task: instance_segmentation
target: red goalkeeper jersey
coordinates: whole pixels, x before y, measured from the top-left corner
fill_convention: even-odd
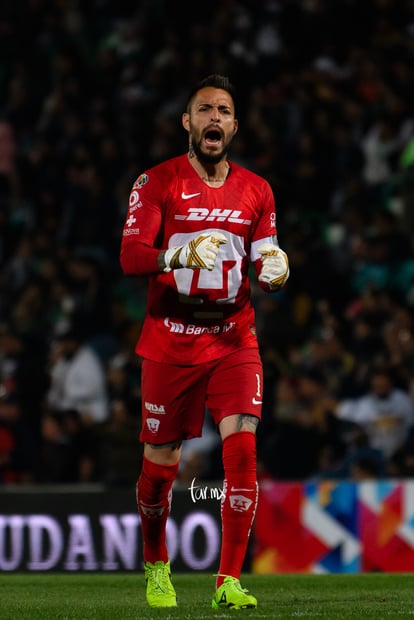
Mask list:
[[[241,166],[231,162],[229,177],[221,188],[211,188],[202,181],[189,162],[186,154],[164,162],[141,174],[132,187],[121,245],[121,266],[126,275],[149,276],[149,283],[146,314],[136,349],[137,354],[155,361],[184,365],[191,365],[219,358],[241,348],[257,348],[254,311],[250,302],[249,263],[255,263],[257,273],[261,264],[257,248],[263,243],[275,242],[276,235],[275,206],[272,190],[266,180]],[[158,273],[156,260],[159,250],[182,245],[203,233],[211,234],[218,231],[223,232],[228,242],[220,247],[213,271],[183,268],[164,273]]]

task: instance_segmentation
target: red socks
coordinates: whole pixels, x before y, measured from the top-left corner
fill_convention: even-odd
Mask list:
[[[256,438],[253,433],[242,431],[228,436],[223,442],[223,463],[225,476],[224,485],[224,497],[221,505],[222,527],[222,541],[220,563],[216,585],[220,586],[227,574],[239,579],[246,553],[249,537],[255,514],[258,495],[256,472]],[[166,544],[166,524],[170,511],[172,486],[177,474],[179,465],[160,465],[148,460],[144,456],[142,470],[137,483],[137,502],[140,515],[144,544],[144,560],[152,563],[169,560]]]
[[[246,553],[248,541],[256,510],[258,495],[258,490],[256,472],[256,436],[250,432],[241,431],[228,436],[223,442],[224,490],[225,494],[221,505],[222,527],[222,542],[219,572],[216,583],[217,588],[223,583],[224,577],[229,575],[239,579]]]
[[[141,518],[141,523],[144,545],[144,560],[153,563],[157,561],[167,562],[168,558],[166,543],[166,524],[170,511],[171,504],[172,486],[177,474],[179,464],[169,465],[161,465],[153,462],[144,457],[142,468],[136,487],[138,508]]]

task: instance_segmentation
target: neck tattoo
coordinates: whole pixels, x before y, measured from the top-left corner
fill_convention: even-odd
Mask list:
[[[207,176],[201,176],[201,179],[204,181],[212,183],[217,183],[226,181],[230,170],[230,167],[228,163],[226,161],[226,166],[227,166],[224,177],[222,178],[211,178]]]

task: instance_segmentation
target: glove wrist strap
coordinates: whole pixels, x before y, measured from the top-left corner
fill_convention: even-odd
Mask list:
[[[165,265],[163,269],[164,272],[168,272],[174,269],[182,268],[183,266],[180,259],[181,258],[182,246],[177,247],[173,247],[168,249],[164,252],[164,256],[163,258]]]

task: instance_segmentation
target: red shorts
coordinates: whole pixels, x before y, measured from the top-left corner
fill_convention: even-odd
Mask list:
[[[192,366],[179,366],[156,362],[147,359],[143,360],[141,377],[142,383],[142,427],[140,435],[140,441],[155,444],[161,444],[183,439],[189,439],[201,436],[206,408],[211,415],[216,425],[226,416],[243,413],[261,418],[263,387],[263,375],[261,358],[257,349],[243,349],[220,359]]]

